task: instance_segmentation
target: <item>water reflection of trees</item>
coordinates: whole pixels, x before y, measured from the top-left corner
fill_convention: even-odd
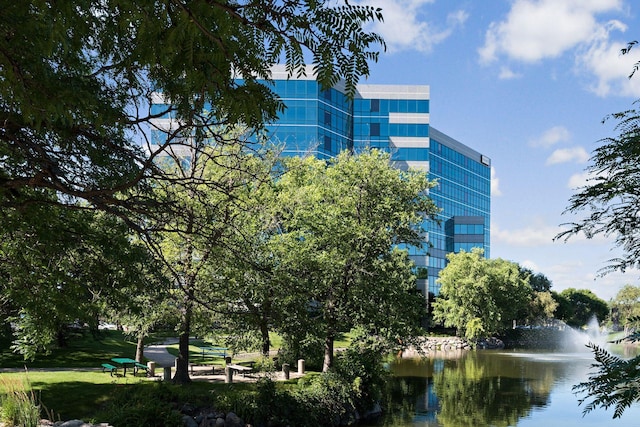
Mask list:
[[[383,406],[385,409],[385,426],[393,426],[410,425],[416,417],[421,417],[428,418],[435,423],[437,412],[439,408],[437,399],[432,387],[432,378],[408,377],[402,377],[390,382],[388,392]]]
[[[393,415],[385,425],[400,425],[410,419],[413,414],[430,425],[451,426],[480,426],[484,425],[501,426],[516,425],[519,419],[527,416],[534,407],[543,407],[548,405],[550,393],[557,378],[563,375],[563,368],[556,363],[548,363],[538,360],[511,357],[489,352],[471,351],[456,359],[427,359],[408,361],[400,361],[393,368],[405,375],[394,383],[386,406]]]
[[[501,426],[516,425],[518,420],[528,415],[533,407],[546,405],[554,380],[553,371],[534,366],[520,359],[495,356],[487,357],[487,353],[472,352],[456,361],[450,361],[446,368],[434,374],[434,387],[441,409],[438,415],[438,421],[445,426],[477,426],[484,425]]]

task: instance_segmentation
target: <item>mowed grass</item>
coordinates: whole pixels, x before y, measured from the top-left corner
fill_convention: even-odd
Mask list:
[[[148,379],[131,375],[114,377],[100,371],[64,370],[66,371],[31,371],[9,372],[0,373],[0,394],[5,394],[3,384],[21,382],[36,392],[36,396],[40,399],[45,411],[42,415],[49,415],[56,419],[66,420],[76,418],[88,420],[118,392],[124,387],[142,383],[149,383]]]
[[[22,382],[35,391],[45,410],[42,415],[57,420],[81,419],[92,422],[105,421],[94,418],[118,395],[129,388],[144,390],[158,386],[154,382],[140,375],[135,377],[129,373],[123,378],[121,369],[113,378],[108,372],[102,372],[101,365],[114,357],[134,357],[136,345],[130,338],[118,331],[103,331],[96,337],[85,331],[69,338],[68,347],[56,349],[47,355],[39,355],[32,361],[25,361],[22,356],[12,352],[9,343],[0,343],[0,368],[14,368],[9,372],[0,372],[0,395],[5,393],[3,384]],[[254,389],[256,384],[216,384],[198,381],[186,386],[167,386],[176,387],[188,394],[206,396],[213,391],[219,394],[242,389]],[[198,346],[206,345],[221,346],[217,341],[195,340],[190,347],[191,360],[196,363],[203,361]],[[343,334],[336,343],[337,347],[346,347],[350,340],[350,334]],[[205,358],[204,363],[224,364],[223,358]],[[272,341],[273,349],[279,348],[283,341],[275,334]],[[296,382],[279,382],[278,387],[287,387]],[[177,355],[177,344],[168,348],[169,352]]]
[[[50,354],[38,354],[34,360],[25,361],[22,356],[11,351],[9,342],[4,342],[0,348],[0,368],[79,368],[100,367],[102,363],[109,361],[112,357],[135,357],[136,344],[128,339],[121,331],[100,331],[96,338],[86,331],[80,332],[71,336],[66,347],[54,349]]]

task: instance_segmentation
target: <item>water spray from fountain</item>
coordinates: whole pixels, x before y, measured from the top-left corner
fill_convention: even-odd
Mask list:
[[[605,331],[603,331],[599,324],[597,317],[593,315],[585,327],[580,329],[573,328],[569,326],[565,326],[566,340],[562,346],[564,350],[568,350],[582,352],[589,352],[588,344],[594,344],[600,347],[606,347],[607,343],[607,335]]]

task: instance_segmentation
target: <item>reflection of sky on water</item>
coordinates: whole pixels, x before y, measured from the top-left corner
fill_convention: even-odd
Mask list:
[[[475,407],[479,419],[490,419],[490,425],[505,425],[523,427],[543,426],[548,427],[593,427],[597,426],[632,427],[640,424],[640,407],[636,405],[626,410],[621,419],[613,419],[613,410],[598,409],[583,416],[584,406],[577,405],[579,397],[572,392],[573,385],[586,380],[594,359],[590,352],[573,352],[567,353],[520,351],[482,351],[475,354],[469,362],[436,359],[411,365],[416,371],[414,377],[405,369],[400,369],[415,384],[422,384],[414,389],[419,393],[412,397],[415,412],[413,418],[406,424],[392,423],[385,426],[428,427],[455,427],[459,425],[480,427],[484,424],[472,424],[476,417],[459,423],[455,420],[445,421],[438,418],[443,402],[438,398],[435,381],[450,381],[468,374],[475,378],[460,380],[482,390],[482,384],[490,384],[501,389],[492,394],[491,411],[504,411],[509,418],[503,424],[484,413],[481,401],[473,403],[451,401],[451,394],[446,398],[450,417],[460,406],[460,413]],[[460,399],[471,398],[482,399],[482,394],[461,390]],[[523,395],[528,401],[528,409],[522,406]],[[516,413],[516,421],[511,420]]]
[[[439,411],[439,402],[433,388],[433,380],[430,378],[425,380],[427,384],[425,393],[417,397],[415,410],[414,423],[436,422],[437,411]]]

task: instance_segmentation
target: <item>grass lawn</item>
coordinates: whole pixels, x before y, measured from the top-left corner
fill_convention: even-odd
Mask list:
[[[0,393],[4,394],[6,388],[9,384],[22,383],[34,390],[48,413],[53,419],[67,420],[77,418],[87,420],[96,413],[96,409],[102,407],[120,389],[129,385],[149,382],[146,378],[129,375],[125,377],[111,377],[109,373],[98,371],[67,370],[69,371],[36,371],[4,373],[0,373]]]
[[[122,393],[133,389],[143,393],[147,390],[151,391],[160,385],[141,376],[135,377],[129,373],[126,377],[118,376],[112,377],[109,373],[101,371],[101,364],[108,361],[113,357],[135,357],[135,343],[119,331],[101,331],[97,338],[87,332],[70,337],[67,347],[53,350],[49,355],[38,355],[34,361],[24,361],[22,357],[12,352],[8,343],[0,343],[0,368],[19,368],[14,372],[0,372],[0,398],[8,387],[17,384],[25,384],[26,389],[33,389],[47,412],[41,415],[54,420],[82,419],[89,422],[100,422],[105,420],[96,419],[107,404]],[[255,390],[255,384],[240,383],[228,384],[216,384],[198,381],[186,386],[175,386],[163,382],[162,387],[167,387],[192,396],[211,399],[211,392],[222,396],[242,390]],[[205,345],[220,345],[220,343],[194,340],[190,349],[190,355],[193,361],[197,363],[202,359],[198,346]],[[349,334],[344,334],[336,342],[336,347],[346,347],[350,340]],[[223,357],[208,357],[202,362],[220,365],[224,363]],[[278,349],[282,342],[281,338],[274,334],[272,342],[274,349]],[[279,382],[277,387],[290,387],[295,381]],[[177,344],[168,348],[170,353],[177,354]]]
[[[136,344],[120,332],[116,331],[101,331],[97,339],[87,332],[78,334],[70,338],[67,347],[56,349],[47,355],[39,355],[32,361],[25,361],[22,356],[12,352],[8,343],[0,347],[0,367],[5,368],[85,368],[89,367],[94,368],[100,367],[102,363],[109,361],[112,357],[135,357]]]

